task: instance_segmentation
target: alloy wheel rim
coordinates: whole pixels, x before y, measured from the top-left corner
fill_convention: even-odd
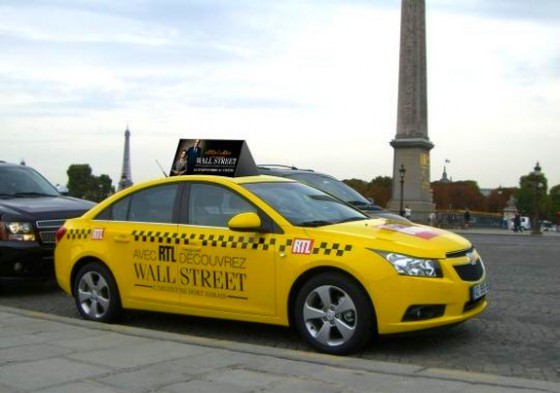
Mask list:
[[[330,285],[323,285],[312,290],[305,300],[303,311],[303,319],[308,333],[321,344],[327,346],[338,346],[348,342],[353,336],[356,330],[358,319],[356,307],[350,296],[343,290],[338,287]]]
[[[78,290],[78,298],[81,309],[83,310],[85,314],[94,319],[102,318],[107,312],[109,308],[110,296],[110,290],[107,282],[103,276],[96,272],[90,271],[83,275],[79,281]]]

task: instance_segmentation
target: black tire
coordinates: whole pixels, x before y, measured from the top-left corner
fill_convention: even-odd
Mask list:
[[[117,285],[113,276],[109,269],[101,263],[95,262],[90,262],[80,268],[75,278],[73,285],[73,294],[77,308],[80,314],[84,319],[102,322],[115,322],[122,316],[122,308]]]
[[[375,325],[374,311],[368,299],[368,295],[359,284],[349,276],[333,272],[326,272],[313,277],[304,284],[296,297],[294,311],[294,319],[297,330],[303,338],[319,351],[335,355],[346,355],[362,349],[372,337]]]

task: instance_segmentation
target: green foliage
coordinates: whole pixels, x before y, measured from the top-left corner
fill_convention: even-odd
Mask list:
[[[68,178],[68,182],[67,186],[69,191],[69,195],[75,197],[87,199],[85,197],[91,187],[92,170],[89,164],[73,164],[69,166],[67,172]]]
[[[67,186],[69,191],[69,195],[76,197],[98,202],[104,199],[109,195],[115,192],[111,179],[108,175],[102,174],[99,177],[92,175],[92,170],[89,164],[71,164],[67,170],[68,180]]]
[[[367,198],[373,200],[375,204],[384,207],[386,206],[391,198],[392,186],[392,178],[385,176],[379,176],[368,182],[357,179],[342,180],[348,185]]]
[[[556,223],[560,223],[560,185],[556,185],[550,189],[550,194],[549,192],[550,200],[550,219]]]
[[[539,218],[560,223],[560,185],[553,186],[547,194],[547,179],[542,173],[538,175],[532,174],[520,177],[520,187],[504,188],[500,187],[491,191],[488,196],[484,196],[480,190],[476,181],[438,182],[432,182],[433,199],[437,210],[462,210],[467,207],[472,211],[494,213],[501,213],[508,205],[508,201],[513,198],[516,206],[523,215],[534,216],[536,205],[539,209]],[[379,206],[386,207],[391,198],[392,188],[392,178],[379,176],[368,182],[354,178],[343,181],[367,198],[372,198]]]
[[[534,172],[521,177],[519,182],[520,186],[514,195],[517,207],[524,215],[534,216],[538,209],[540,219],[550,217],[550,200],[547,194],[547,178],[542,174],[535,174]]]

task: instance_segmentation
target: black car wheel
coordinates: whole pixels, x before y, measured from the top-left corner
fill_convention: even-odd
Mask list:
[[[336,273],[322,273],[312,278],[303,285],[297,296],[295,304],[295,324],[300,334],[314,347],[323,352],[338,355],[349,354],[362,348],[372,336],[374,325],[374,313],[366,294],[364,290],[351,278],[345,275]]]
[[[111,322],[116,320],[120,317],[122,310],[117,286],[113,276],[109,269],[100,263],[92,262],[85,265],[81,268],[76,276],[73,286],[73,295],[79,312],[84,319],[92,320],[102,322]]]

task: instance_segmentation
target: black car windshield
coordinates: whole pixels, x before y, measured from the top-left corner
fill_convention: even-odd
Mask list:
[[[314,172],[305,173],[299,172],[290,174],[288,177],[310,185],[334,196],[348,203],[351,203],[355,205],[369,205],[370,203],[367,199],[354,189],[343,182],[332,177]]]
[[[284,182],[278,183],[275,182],[271,183],[253,183],[245,184],[244,187],[251,191],[273,208],[293,225],[313,227],[328,225],[344,222],[368,219],[368,216],[337,199],[321,191],[301,183],[291,182]]]
[[[0,198],[23,198],[45,196],[58,196],[60,195],[54,186],[49,183],[43,176],[31,168],[24,166],[2,166],[0,169]]]

